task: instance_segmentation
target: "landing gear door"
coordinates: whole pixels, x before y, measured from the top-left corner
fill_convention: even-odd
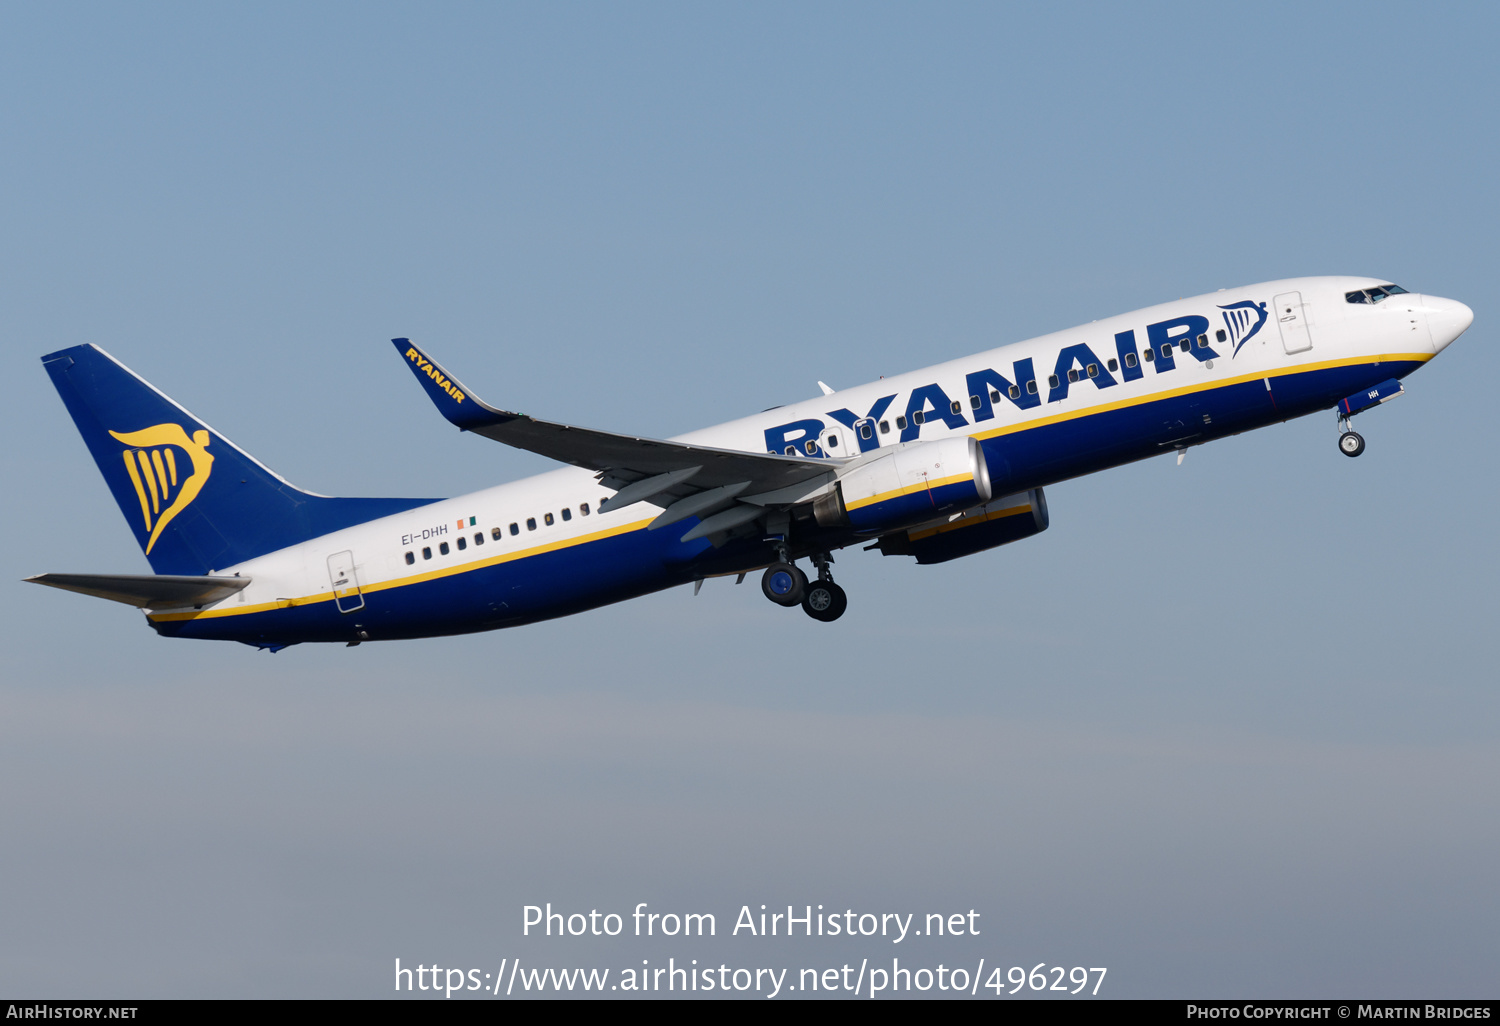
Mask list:
[[[1276,296],[1273,305],[1286,354],[1294,354],[1313,348],[1308,328],[1306,312],[1300,292],[1291,292]]]
[[[352,551],[344,551],[330,556],[327,561],[335,603],[340,613],[347,614],[363,608],[365,603],[358,584]]]

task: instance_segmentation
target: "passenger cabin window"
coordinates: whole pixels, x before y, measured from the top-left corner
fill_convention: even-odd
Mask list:
[[[405,553],[405,561],[407,565],[412,565],[415,561],[415,557],[413,552],[409,551]]]
[[[534,531],[537,527],[536,519],[534,517],[526,519],[526,526],[528,531]]]
[[[430,547],[423,547],[422,554],[424,560],[430,560],[432,557],[432,551]]]
[[[1180,340],[1179,345],[1181,352],[1186,353],[1191,349],[1191,339],[1185,336]]]
[[[1038,393],[1038,382],[1034,379],[1032,379],[1027,382],[1027,392],[1034,395]]]
[[[919,410],[912,413],[912,424],[921,425],[925,423],[925,411]]]
[[[561,516],[564,521],[570,521],[572,518],[571,508],[565,507],[561,510]]]
[[[1077,383],[1080,379],[1080,373],[1075,369],[1070,369],[1067,376],[1070,383]]]
[[[1207,334],[1200,334],[1197,339],[1197,348],[1207,348],[1208,344]]]
[[[890,429],[890,425],[889,421],[882,420],[879,424],[879,431],[883,434],[889,433]]]
[[[1107,365],[1110,371],[1114,372],[1118,370],[1118,363],[1116,359],[1110,358]]]
[[[519,524],[513,521],[509,526],[509,531],[512,536],[515,536],[519,534]]]
[[[797,454],[796,447],[791,445],[788,445],[785,450],[785,455],[791,456],[795,456]]]
[[[457,539],[457,547],[461,552],[467,548],[467,542],[464,536],[459,536]]]
[[[1408,294],[1407,290],[1399,286],[1393,285],[1385,285],[1346,293],[1346,302],[1353,304],[1377,304],[1392,295]]]
[[[837,436],[831,434],[828,438],[828,444],[830,448],[837,448],[839,444]]]
[[[982,401],[980,395],[970,395],[970,403],[971,409],[979,409]],[[996,398],[998,398],[998,394],[996,394]]]
[[[503,535],[500,527],[495,527],[491,529],[491,539],[497,541],[501,540]]]
[[[484,536],[483,532],[476,532],[473,538],[475,546],[484,544]]]
[[[1021,392],[1020,385],[1011,385],[1008,390],[1009,397],[1013,400],[1019,399]]]
[[[1154,361],[1155,357],[1155,350],[1151,348],[1147,348],[1142,352],[1143,359],[1148,362]]]
[[[1059,377],[1055,374],[1049,376],[1048,381],[1049,387],[1054,389],[1059,387],[1060,383]]]
[[[586,516],[590,515],[590,507],[589,503],[585,502],[580,504],[580,513],[582,516]]]
[[[1216,340],[1221,343],[1226,342],[1227,336],[1225,329],[1218,329],[1216,333]]]
[[[448,555],[450,552],[450,545],[446,542],[441,542],[439,546],[439,555]]]
[[[1087,375],[1091,378],[1098,377],[1098,365],[1093,363],[1087,364]]]
[[[548,513],[544,514],[544,522],[546,526],[552,526],[554,523],[554,515],[549,511]]]
[[[899,430],[905,430],[907,426],[907,422],[905,416],[899,415],[895,418],[896,428]]]
[[[817,451],[817,443],[813,440],[809,440],[804,444],[805,452],[809,455],[814,455]]]
[[[1160,351],[1163,358],[1170,358],[1172,347],[1170,343],[1162,344]]]
[[[1135,353],[1129,353],[1125,355],[1124,361],[1127,368],[1133,368],[1137,366],[1138,361]]]
[[[954,400],[950,405],[950,411],[954,414],[961,414],[961,402]]]
[[[872,424],[868,421],[860,423],[859,430],[859,434],[862,439],[869,439],[873,437],[873,429]]]

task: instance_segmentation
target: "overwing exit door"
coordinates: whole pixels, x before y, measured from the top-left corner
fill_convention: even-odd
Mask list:
[[[818,447],[824,454],[835,457],[842,457],[850,454],[851,450],[850,441],[848,430],[841,424],[837,424],[825,429],[820,435],[818,441]],[[855,446],[852,451],[857,454],[858,450]]]
[[[364,607],[364,600],[358,584],[352,551],[344,551],[330,556],[327,561],[335,603],[340,613],[351,613]]]
[[[1311,349],[1312,344],[1306,319],[1306,311],[1299,291],[1277,295],[1274,300],[1274,311],[1281,334],[1285,352],[1290,355]]]

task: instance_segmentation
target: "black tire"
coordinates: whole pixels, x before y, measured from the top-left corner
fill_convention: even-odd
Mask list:
[[[805,574],[793,564],[780,562],[769,565],[762,578],[762,589],[766,597],[777,604],[790,607],[801,603],[808,582]]]
[[[1338,444],[1341,452],[1348,457],[1357,457],[1362,454],[1365,449],[1365,442],[1361,435],[1353,431],[1349,431],[1340,435]]]
[[[820,581],[809,582],[801,603],[804,610],[810,617],[823,622],[831,622],[841,617],[847,608],[848,600],[844,589],[831,581]]]

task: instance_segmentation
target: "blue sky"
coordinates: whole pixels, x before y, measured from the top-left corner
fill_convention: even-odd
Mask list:
[[[396,959],[485,967],[507,957],[618,966],[672,955],[770,965],[889,955],[867,945],[541,943],[520,937],[521,905],[735,911],[746,902],[925,912],[979,908],[993,933],[933,944],[919,957],[1106,965],[1112,996],[1493,996],[1500,720],[1493,665],[1496,461],[1487,384],[1496,374],[1495,13],[1479,5],[573,5],[165,5],[9,5],[0,17],[0,318],[4,341],[0,738],[0,992],[63,996],[380,996]],[[156,638],[131,610],[18,583],[39,571],[147,571],[36,357],[67,345],[97,342],[290,480],[330,495],[452,495],[547,469],[545,460],[455,432],[436,417],[385,340],[410,335],[489,400],[555,419],[655,436],[678,433],[840,387],[1213,288],[1318,273],[1372,274],[1471,305],[1476,325],[1390,404],[1360,420],[1370,448],[1358,461],[1337,454],[1331,413],[1050,488],[1052,529],[1029,541],[935,568],[851,550],[837,558],[851,613],[823,626],[722,580],[543,625],[467,638],[267,653]]]

